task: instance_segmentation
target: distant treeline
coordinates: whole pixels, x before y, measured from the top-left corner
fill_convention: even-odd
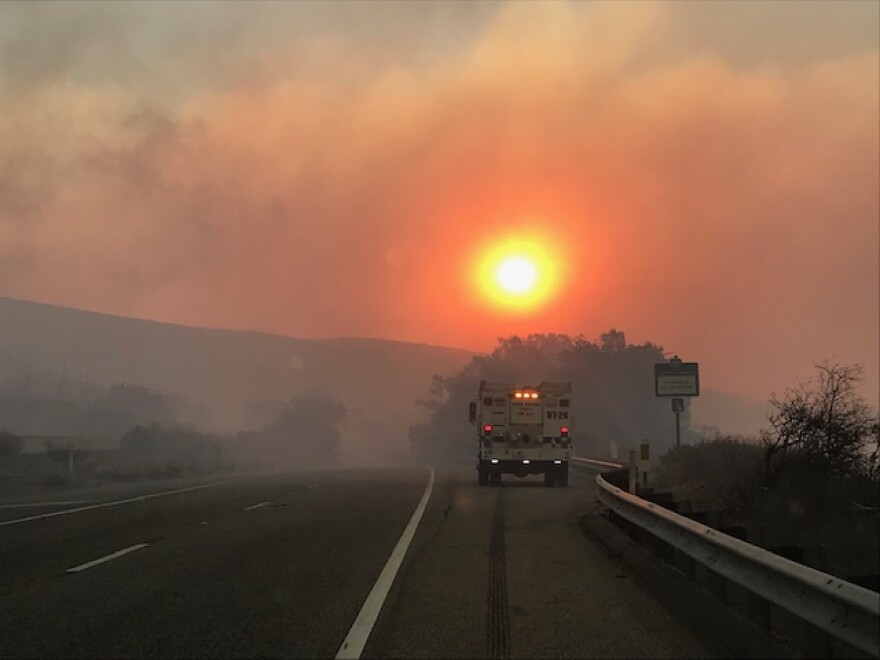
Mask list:
[[[623,332],[611,329],[596,341],[559,334],[535,334],[522,338],[515,336],[500,339],[491,355],[474,357],[460,372],[448,378],[434,376],[427,400],[418,402],[430,410],[429,420],[411,427],[409,434],[411,445],[417,457],[432,461],[458,460],[472,457],[475,451],[476,430],[468,421],[468,403],[475,398],[481,380],[537,385],[541,381],[571,381],[573,386],[574,440],[577,452],[584,455],[608,456],[611,443],[615,442],[621,457],[641,442],[648,441],[660,452],[675,444],[674,418],[668,399],[657,399],[654,390],[654,364],[665,361],[662,347],[652,344],[628,345]],[[682,441],[691,441],[697,436],[690,428],[688,412],[682,415]]]
[[[276,419],[261,429],[233,434],[208,433],[174,423],[156,423],[136,424],[122,433],[119,451],[86,452],[75,450],[75,461],[79,471],[110,478],[131,479],[182,476],[239,470],[286,470],[336,467],[339,463],[340,439],[339,428],[347,413],[345,406],[334,397],[307,392],[294,398],[284,405]],[[22,450],[21,436],[0,429],[0,461],[8,469]],[[47,459],[67,466],[69,450],[62,447],[45,453]],[[116,397],[131,397],[131,392],[116,391]],[[163,411],[160,405],[153,412]]]
[[[151,389],[123,384],[115,384],[104,390],[93,386],[88,389],[61,388],[54,394],[24,389],[0,392],[0,427],[21,435],[92,435],[118,437],[137,424],[159,424],[167,426],[179,423],[181,409],[185,405],[178,397]]]

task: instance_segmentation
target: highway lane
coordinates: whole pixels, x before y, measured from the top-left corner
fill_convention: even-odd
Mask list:
[[[0,656],[142,657],[147,656],[285,656],[328,657],[336,653],[424,491],[428,476],[427,469],[397,469],[250,478],[133,503],[0,527]],[[433,495],[366,648],[365,656],[480,657],[509,654],[514,657],[709,657],[723,653],[708,639],[680,623],[673,612],[578,528],[577,519],[594,506],[594,488],[590,477],[575,472],[569,489],[544,489],[539,481],[507,478],[502,488],[478,488],[472,468],[438,470]],[[71,575],[66,570],[145,542],[149,545]]]
[[[17,516],[0,521],[0,583],[5,593],[12,593],[20,587],[38,582],[67,568],[136,543],[158,541],[176,532],[235,514],[241,502],[282,493],[287,486],[292,490],[306,487],[302,484],[264,478],[250,481],[231,480],[224,484],[216,480],[169,484],[173,487],[145,491],[138,489],[122,489],[114,492],[115,496],[105,501],[72,506],[17,510]],[[133,497],[160,495],[143,501],[129,502]]]
[[[293,476],[255,480],[1,528],[3,573],[0,606],[0,652],[1,656],[150,657],[333,656],[423,493],[428,470],[392,471],[372,471],[304,478]],[[65,573],[67,569],[143,541],[150,546],[76,574]],[[267,500],[274,505],[244,510]]]

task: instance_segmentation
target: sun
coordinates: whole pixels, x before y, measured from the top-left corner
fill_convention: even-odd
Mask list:
[[[507,236],[485,244],[477,252],[475,276],[481,298],[503,311],[515,313],[525,313],[536,309],[551,299],[559,290],[562,261],[560,250],[550,251],[548,245],[554,243],[551,236],[533,233]]]
[[[512,256],[504,259],[498,266],[495,274],[497,282],[506,293],[514,296],[525,295],[533,291],[538,281],[538,269],[534,262],[526,256]]]

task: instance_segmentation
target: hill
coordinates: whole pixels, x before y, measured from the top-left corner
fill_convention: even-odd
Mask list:
[[[198,328],[123,317],[0,297],[0,391],[10,394],[32,394],[63,401],[85,399],[115,384],[144,387],[175,397],[182,420],[207,430],[226,431],[258,428],[269,421],[283,403],[301,392],[317,392],[338,397],[349,410],[343,432],[343,460],[349,464],[387,461],[407,450],[407,428],[422,417],[414,401],[425,394],[434,374],[455,374],[474,354],[458,349],[385,340],[348,338],[327,340],[300,339],[254,332]],[[45,429],[41,432],[60,433],[65,430]]]

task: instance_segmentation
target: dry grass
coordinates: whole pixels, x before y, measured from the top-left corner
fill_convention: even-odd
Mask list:
[[[749,541],[765,547],[802,546],[813,566],[842,577],[877,575],[880,550],[880,520],[877,508],[880,503],[880,488],[877,483],[866,479],[828,477],[814,465],[806,465],[795,458],[770,482],[764,477],[764,448],[754,440],[728,437],[672,450],[661,458],[655,479],[657,489],[673,493],[684,509],[720,512],[725,525],[739,525],[747,528]]]

